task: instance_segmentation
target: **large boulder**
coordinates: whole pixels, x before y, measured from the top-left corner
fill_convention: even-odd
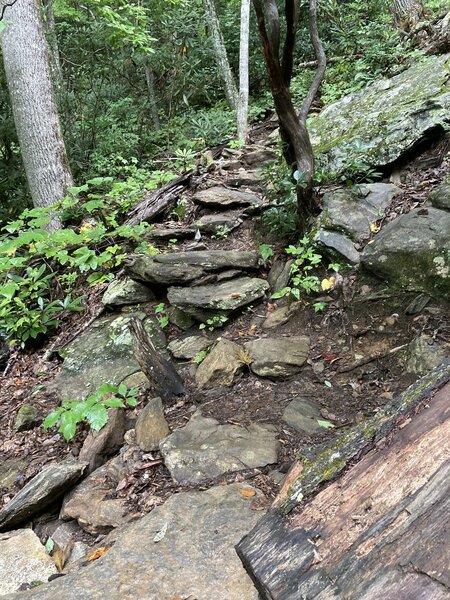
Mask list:
[[[227,314],[239,309],[261,299],[269,288],[267,281],[257,278],[242,277],[214,285],[206,285],[188,288],[178,287],[169,287],[167,296],[169,303],[200,320],[206,320],[219,314]]]
[[[107,553],[98,560],[91,562],[82,569],[25,593],[9,595],[6,600],[18,599],[31,600],[92,600],[97,597],[112,600],[171,600],[176,598],[240,600],[257,600],[258,594],[234,550],[234,546],[256,523],[262,512],[252,509],[255,501],[262,499],[259,491],[245,484],[235,484],[227,486],[218,486],[202,492],[193,491],[176,494],[143,518],[119,531],[113,532],[105,542],[113,544]]]
[[[399,217],[384,227],[371,244],[366,246],[361,256],[362,265],[377,276],[403,289],[422,291],[436,297],[448,298],[450,293],[450,212],[432,208],[426,209],[416,209],[405,215]]]
[[[329,106],[317,116],[310,119],[308,127],[315,153],[321,154],[321,160],[332,172],[341,172],[350,167],[354,168],[355,164],[362,167],[374,167],[391,163],[406,153],[429,134],[437,128],[443,129],[443,124],[450,121],[450,83],[449,76],[450,54],[438,56],[433,56],[419,61],[409,69],[389,79],[380,80],[357,93],[349,95]]]

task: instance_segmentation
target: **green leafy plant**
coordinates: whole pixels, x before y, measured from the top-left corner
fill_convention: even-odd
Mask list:
[[[126,385],[122,383],[118,386],[111,384],[103,384],[92,394],[82,401],[65,399],[58,408],[51,412],[45,419],[43,425],[45,430],[58,425],[58,432],[62,434],[66,441],[70,441],[75,435],[78,423],[87,422],[92,429],[99,431],[105,426],[108,420],[108,408],[116,408],[135,407],[137,404],[137,398],[138,388],[134,388],[128,389]]]
[[[200,350],[193,358],[193,362],[197,363],[195,364],[200,364],[205,358],[207,356],[208,352],[207,350]]]
[[[199,329],[202,330],[206,329],[206,327],[209,331],[213,331],[216,328],[222,327],[228,320],[228,317],[227,317],[223,315],[215,315],[208,319],[207,319],[206,323],[202,323],[199,325]]]
[[[308,237],[305,237],[300,241],[298,246],[291,245],[284,251],[289,255],[293,256],[295,260],[291,268],[291,278],[290,285],[276,292],[272,296],[274,299],[288,296],[297,300],[301,298],[303,293],[309,295],[320,290],[320,280],[318,276],[311,274],[311,271],[321,263],[322,256],[316,252],[315,248]]]
[[[226,239],[232,230],[226,225],[218,225],[214,233],[211,237],[213,239]]]
[[[156,306],[155,310],[155,314],[158,320],[161,327],[161,328],[165,328],[169,323],[169,317],[165,312],[165,303],[160,303]]]
[[[259,247],[259,251],[262,259],[265,263],[268,261],[270,257],[272,257],[274,253],[272,245],[266,244],[261,244]]]

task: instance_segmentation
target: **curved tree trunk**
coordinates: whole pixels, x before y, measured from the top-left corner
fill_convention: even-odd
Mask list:
[[[237,135],[239,140],[246,143],[248,132],[248,111],[249,89],[249,39],[250,17],[250,0],[241,0],[240,46],[239,73],[239,97],[237,115]]]
[[[62,198],[73,182],[69,167],[53,92],[49,60],[49,54],[39,7],[37,0],[19,0],[5,11],[5,25],[0,34],[0,42],[15,124],[33,204],[38,207],[50,206]],[[48,229],[57,229],[60,225],[57,218],[53,217]]]
[[[393,0],[392,5],[392,10],[395,22],[397,26],[403,29],[411,29],[414,25],[418,23],[423,16],[424,12],[424,8],[420,0]]]
[[[229,63],[217,13],[215,7],[214,0],[203,0],[204,8],[211,31],[211,36],[217,64],[223,80],[225,93],[229,105],[232,110],[237,110],[238,100],[238,93],[231,69]]]

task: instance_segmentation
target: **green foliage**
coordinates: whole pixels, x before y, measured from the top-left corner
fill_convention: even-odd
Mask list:
[[[218,225],[214,233],[211,237],[213,239],[218,239],[218,240],[227,238],[231,231],[231,229],[226,225]]]
[[[315,248],[308,237],[304,237],[297,246],[291,245],[284,251],[289,255],[295,258],[294,263],[291,268],[291,278],[290,285],[274,293],[271,297],[275,299],[287,296],[297,300],[301,300],[303,294],[309,295],[320,290],[320,280],[318,276],[310,273],[321,263],[322,256],[316,252]]]
[[[259,246],[259,250],[262,260],[265,262],[267,262],[269,258],[273,256],[274,253],[272,245],[266,244],[262,244]]]
[[[278,162],[267,163],[261,170],[263,182],[264,193],[269,202],[276,205],[265,212],[262,218],[263,226],[267,229],[269,233],[274,234],[277,238],[288,239],[295,235],[299,223],[298,218],[296,188],[292,175],[285,162],[280,159]]]
[[[46,430],[57,425],[58,431],[62,434],[66,441],[70,441],[76,434],[77,425],[82,422],[87,422],[92,429],[99,431],[105,426],[108,420],[108,408],[116,408],[135,407],[137,404],[137,398],[138,388],[134,388],[128,389],[126,385],[122,383],[118,386],[106,383],[102,385],[92,394],[82,401],[65,399],[58,408],[50,413],[45,419],[43,425]]]
[[[119,267],[126,255],[124,251],[127,245],[134,244],[142,250],[142,235],[151,228],[147,223],[131,227],[119,224],[121,197],[116,195],[109,199],[98,192],[85,193],[90,189],[112,184],[103,178],[98,178],[78,188],[72,188],[72,194],[53,207],[27,209],[15,220],[8,223],[3,227],[4,234],[0,236],[0,335],[6,338],[10,344],[18,344],[22,347],[30,340],[46,334],[59,325],[62,319],[68,312],[82,310],[81,297],[72,299],[72,291],[84,282],[93,285],[112,279],[114,268]],[[54,211],[73,225],[50,233],[45,227]],[[128,206],[128,199],[122,203]]]
[[[202,323],[199,325],[199,329],[202,330],[208,328],[209,331],[213,331],[215,328],[219,328],[223,326],[228,320],[227,316],[221,315],[215,315],[208,319],[207,319],[206,323]]]
[[[206,357],[208,353],[208,350],[201,350],[203,351],[199,351],[193,358],[193,360],[196,364],[200,364]]]
[[[156,306],[155,310],[155,314],[158,320],[161,327],[162,328],[166,328],[169,323],[169,317],[165,312],[166,306],[165,308],[165,303],[160,303]]]

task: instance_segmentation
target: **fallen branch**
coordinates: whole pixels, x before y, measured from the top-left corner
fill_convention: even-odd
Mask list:
[[[365,365],[377,360],[385,358],[388,356],[393,354],[406,348],[409,344],[404,344],[394,348],[386,352],[376,354],[358,361],[349,366],[342,367],[335,372],[339,374],[349,372],[357,368]]]

